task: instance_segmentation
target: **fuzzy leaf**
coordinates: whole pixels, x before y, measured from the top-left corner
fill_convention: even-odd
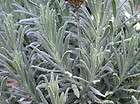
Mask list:
[[[112,0],[112,4],[113,14],[115,18],[116,16],[116,11],[117,13],[116,6],[116,0]]]
[[[140,73],[136,73],[138,74],[131,75],[125,78],[122,83],[121,85],[124,86],[128,87],[131,86],[135,86],[140,85]]]
[[[77,86],[74,84],[72,84],[72,89],[74,92],[74,93],[78,99],[80,97],[80,93]]]
[[[105,98],[105,95],[104,95],[98,90],[90,86],[91,91],[96,95],[100,96],[104,98]]]

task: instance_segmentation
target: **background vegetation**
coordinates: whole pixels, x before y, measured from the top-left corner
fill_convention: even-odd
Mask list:
[[[91,10],[91,15],[85,7],[86,6],[82,6],[77,10],[68,4],[66,4],[64,0],[0,0],[0,74],[0,104],[139,104],[140,102],[140,28],[140,15],[138,10],[139,0],[126,0],[123,4],[118,0],[88,0],[88,5]],[[8,84],[12,83],[12,85]]]

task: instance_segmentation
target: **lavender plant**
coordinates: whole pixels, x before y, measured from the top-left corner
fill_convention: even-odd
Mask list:
[[[63,0],[0,0],[0,23],[2,24],[0,27],[0,103],[3,104],[139,104],[140,100],[140,57],[140,45],[139,22],[139,11],[135,9],[138,7],[138,0],[126,0],[122,3],[118,0],[88,0],[86,3],[90,9],[90,13],[83,3],[78,9]],[[19,86],[14,88],[14,93],[12,88],[8,88],[7,83],[9,79],[13,79],[17,81]]]

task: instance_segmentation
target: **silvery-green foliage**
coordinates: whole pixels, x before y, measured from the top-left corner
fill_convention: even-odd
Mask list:
[[[46,7],[41,6],[40,14],[39,23],[38,22],[40,34],[39,38],[41,43],[41,44],[52,58],[53,58],[56,63],[60,64],[61,62],[61,58],[64,52],[63,49],[63,30],[64,32],[63,28],[65,27],[61,27],[58,31],[57,29],[56,18],[55,12],[56,13],[53,9],[51,11],[48,4]]]
[[[88,5],[91,10],[91,15],[84,5],[77,10],[64,2],[64,0],[0,0],[0,24],[2,24],[0,27],[0,85],[1,83],[0,92],[0,103],[4,104],[22,102],[23,95],[21,93],[23,89],[26,94],[30,96],[32,104],[91,104],[95,103],[100,104],[138,104],[140,99],[140,92],[139,88],[140,82],[140,45],[139,22],[139,12],[136,10],[139,0],[130,0],[125,3],[120,4],[118,0],[88,0]],[[15,79],[20,83],[20,96],[17,92],[14,96],[6,87],[6,80],[10,78]]]
[[[19,81],[19,84],[21,84],[25,91],[29,92],[32,96],[35,101],[38,102],[37,99],[37,97],[35,89],[35,83],[33,78],[32,73],[28,64],[30,64],[29,63],[25,57],[24,59],[24,53],[22,52],[23,42],[23,32],[25,28],[21,26],[17,33],[17,26],[19,26],[15,23],[14,22],[13,15],[11,14],[8,14],[4,15],[4,21],[3,23],[4,27],[4,31],[2,35],[1,33],[1,46],[3,47],[0,47],[0,64],[5,68],[1,68],[4,70],[2,71],[8,71],[9,73],[9,74],[5,76],[4,73],[2,76],[6,77],[13,78]],[[2,86],[2,88],[6,88],[6,86]],[[2,93],[7,93],[6,91]]]
[[[65,104],[66,102],[67,97],[68,95],[68,91],[69,89],[66,90],[66,92],[63,92],[59,94],[60,90],[59,92],[59,87],[58,83],[59,83],[58,77],[55,78],[53,74],[54,73],[51,73],[50,80],[49,82],[48,79],[45,75],[41,75],[40,78],[41,76],[44,80],[44,83],[39,84],[36,88],[37,90],[38,91],[43,103],[48,104],[50,103],[50,101],[49,103],[43,95],[41,91],[41,89],[43,89],[47,90],[49,96],[50,96],[51,103],[53,104]]]

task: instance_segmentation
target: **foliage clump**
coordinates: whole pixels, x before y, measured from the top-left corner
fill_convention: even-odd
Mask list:
[[[138,8],[139,0],[127,0],[121,4],[119,0],[87,0],[88,10],[84,4],[77,9],[68,3],[68,4],[63,0],[0,0],[0,78],[0,103],[3,104],[139,104],[140,102],[140,26],[139,11],[135,9]],[[10,79],[16,81],[17,86],[9,86]]]

